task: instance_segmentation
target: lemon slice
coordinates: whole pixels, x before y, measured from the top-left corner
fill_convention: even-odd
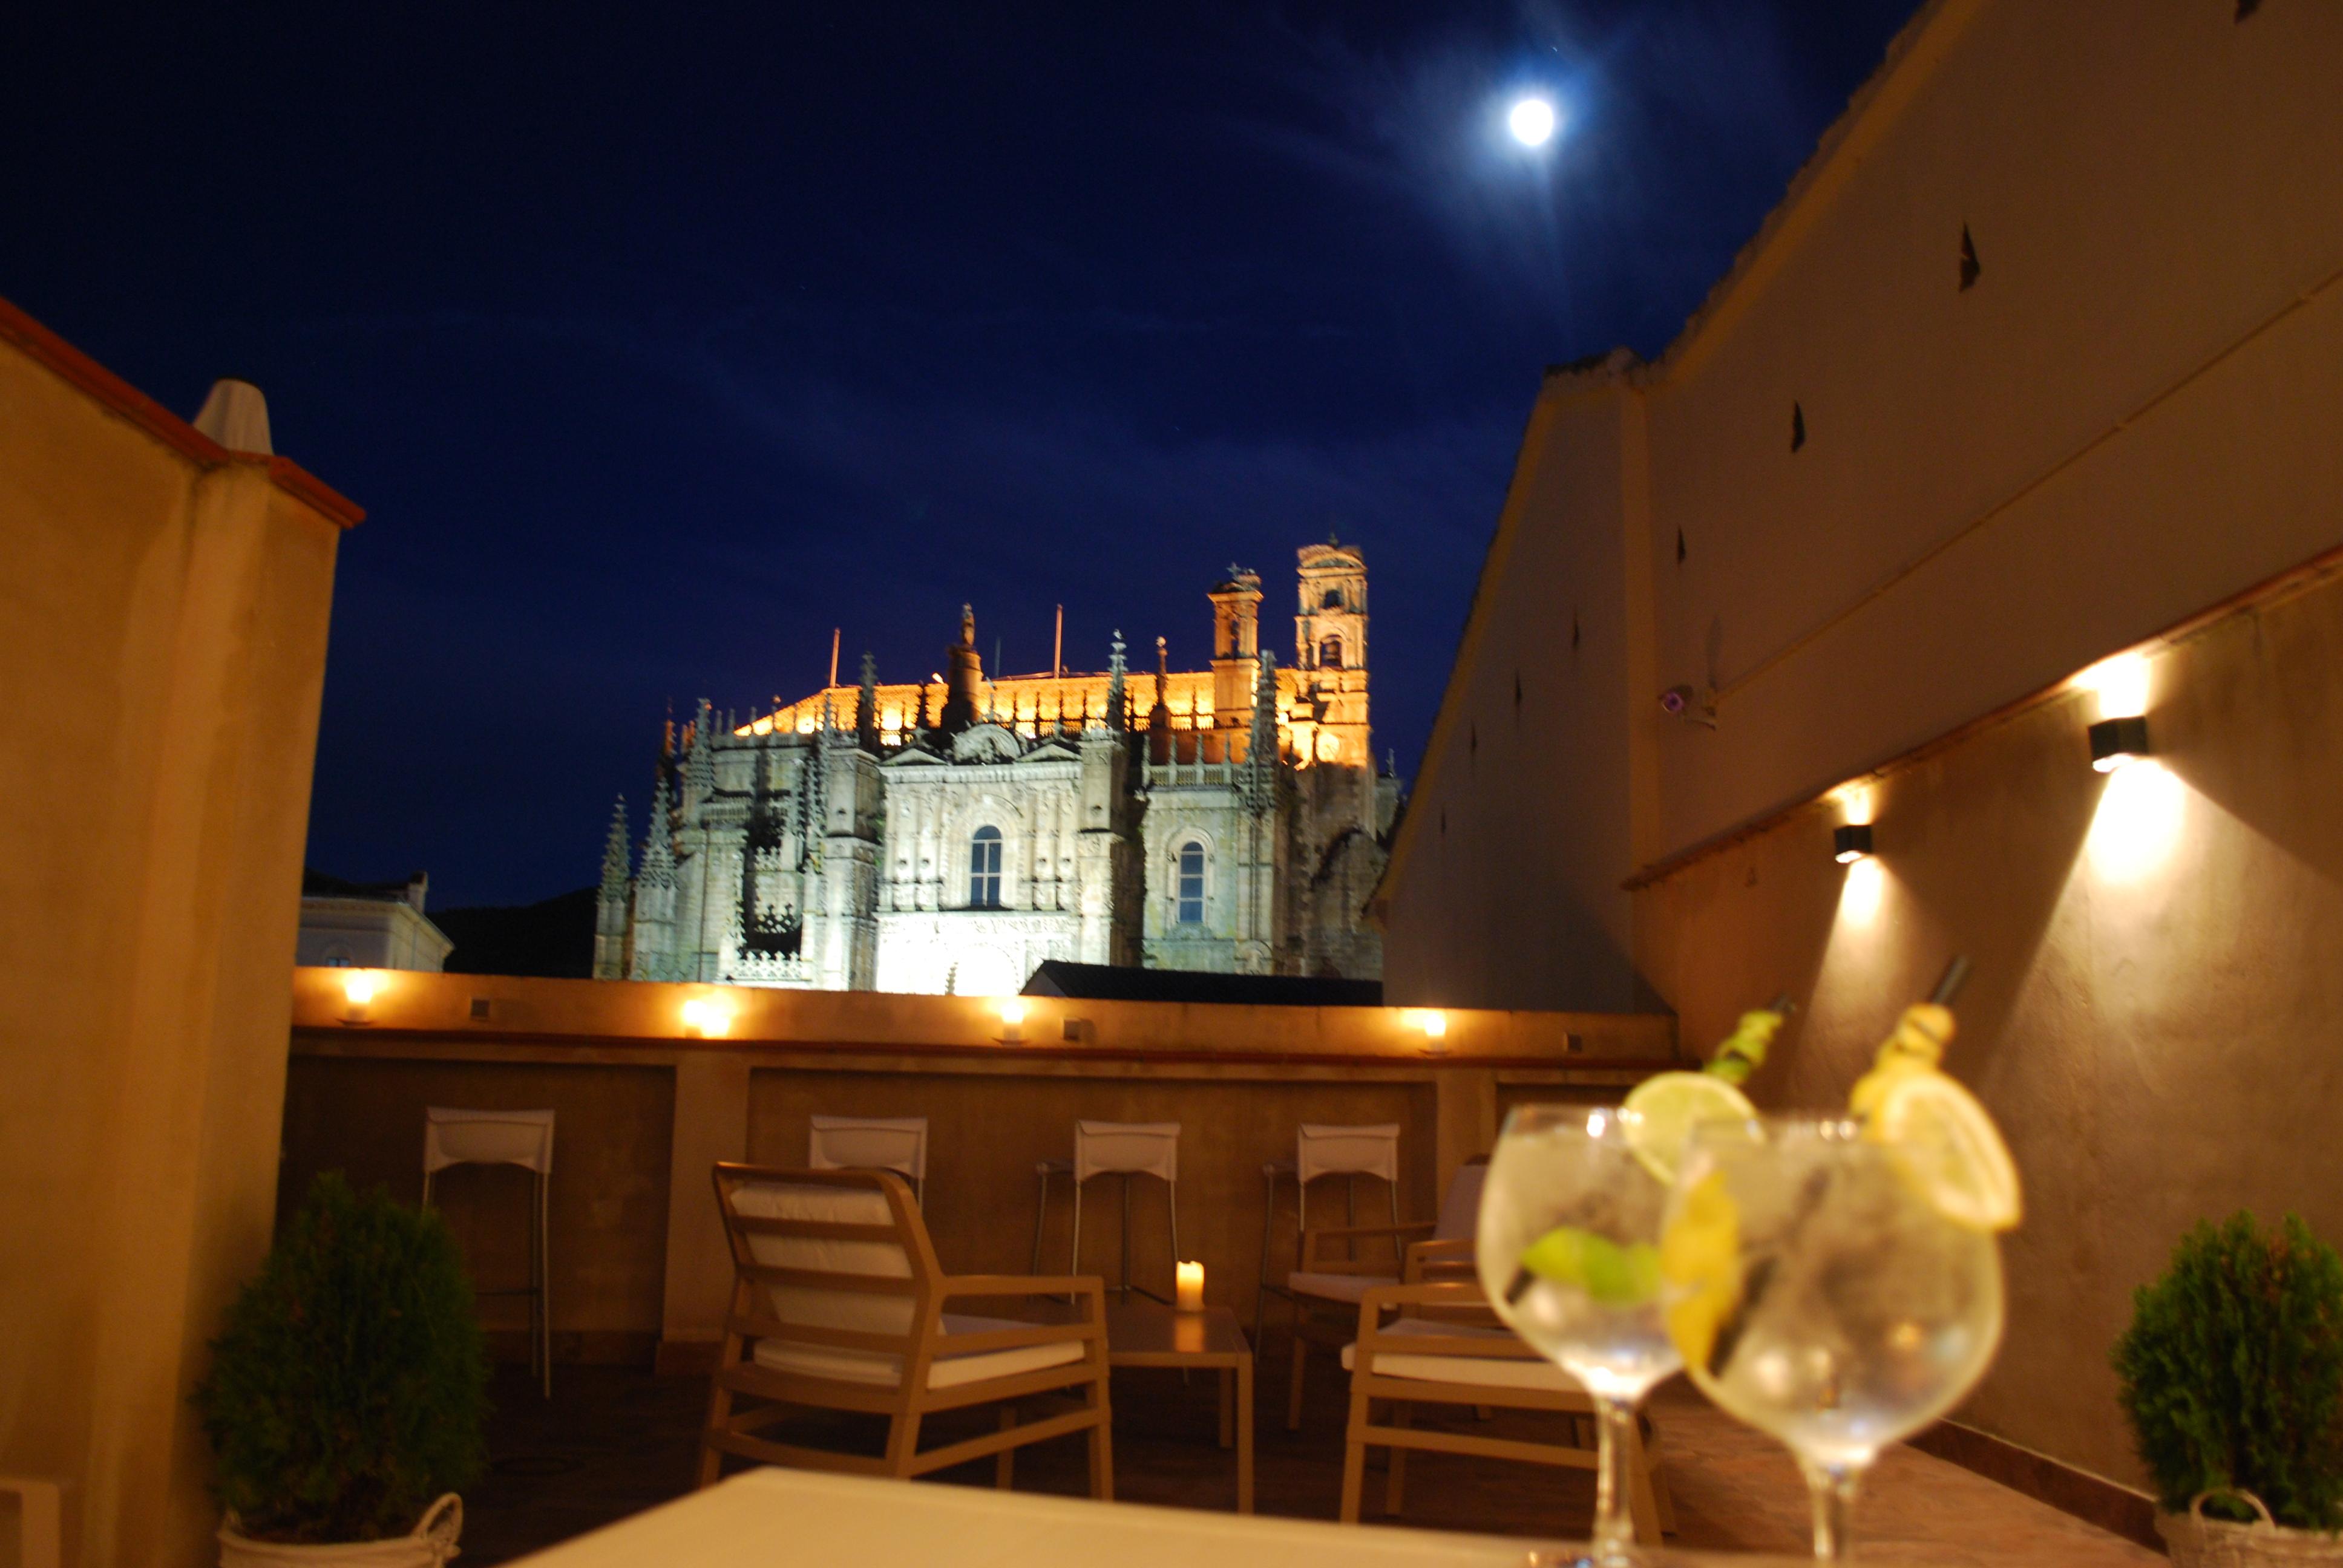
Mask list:
[[[1945,1074],[1927,1070],[1909,1070],[1896,1074],[1884,1088],[1865,1127],[1865,1138],[1889,1145],[1905,1174],[1948,1220],[1977,1231],[1995,1231],[2014,1228],[2021,1217],[2020,1186],[2014,1162],[1989,1113],[1971,1093]]]
[[[1623,1101],[1621,1124],[1630,1150],[1641,1164],[1664,1184],[1674,1184],[1676,1167],[1696,1123],[1714,1120],[1746,1121],[1757,1113],[1745,1094],[1720,1077],[1706,1072],[1673,1071],[1657,1074],[1636,1086]]]
[[[1740,1295],[1739,1211],[1718,1173],[1711,1171],[1690,1188],[1670,1213],[1658,1249],[1658,1270],[1665,1284],[1664,1319],[1668,1334],[1687,1364],[1707,1366],[1722,1326],[1733,1315]]]

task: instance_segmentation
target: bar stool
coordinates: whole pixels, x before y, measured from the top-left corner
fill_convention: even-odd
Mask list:
[[[925,1117],[880,1118],[815,1114],[811,1116],[808,1167],[814,1170],[873,1169],[892,1171],[903,1176],[912,1186],[916,1201],[922,1206],[929,1122]]]
[[[1291,1289],[1274,1282],[1271,1266],[1274,1204],[1281,1178],[1293,1178],[1296,1185],[1296,1268],[1301,1268],[1300,1251],[1309,1184],[1322,1176],[1345,1176],[1346,1224],[1356,1226],[1356,1181],[1362,1175],[1379,1177],[1387,1184],[1393,1225],[1400,1222],[1397,1194],[1399,1124],[1342,1125],[1304,1123],[1298,1130],[1295,1161],[1264,1162],[1264,1217],[1253,1341],[1260,1343],[1268,1294],[1274,1293],[1292,1300]]]
[[[1094,1175],[1121,1175],[1122,1192],[1121,1262],[1120,1282],[1107,1288],[1121,1292],[1125,1301],[1133,1289],[1161,1302],[1167,1299],[1131,1283],[1131,1179],[1136,1175],[1152,1175],[1166,1182],[1172,1260],[1177,1261],[1177,1157],[1181,1123],[1127,1123],[1081,1120],[1075,1124],[1075,1152],[1072,1160],[1045,1160],[1036,1162],[1038,1184],[1032,1272],[1039,1274],[1047,1203],[1052,1177],[1064,1174],[1071,1179],[1073,1200],[1069,1274],[1079,1272],[1082,1186]]]
[[[530,1282],[526,1288],[475,1292],[478,1297],[527,1295],[531,1302],[531,1371],[540,1381],[544,1397],[550,1398],[548,1191],[555,1115],[552,1110],[508,1111],[429,1107],[426,1111],[422,1203],[430,1206],[434,1177],[444,1169],[459,1164],[517,1165],[532,1172],[533,1198],[530,1213]]]

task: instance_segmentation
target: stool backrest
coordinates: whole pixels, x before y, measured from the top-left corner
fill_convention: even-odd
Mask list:
[[[492,1110],[428,1107],[427,1111],[423,1169],[427,1175],[458,1164],[513,1164],[543,1175],[549,1173],[555,1119],[553,1110]]]
[[[1332,1174],[1365,1174],[1397,1182],[1399,1124],[1352,1125],[1301,1124],[1297,1137],[1296,1172],[1303,1186],[1319,1176]]]
[[[1477,1232],[1477,1216],[1488,1168],[1486,1158],[1472,1161],[1458,1170],[1443,1199],[1433,1232],[1435,1241],[1473,1240]]]
[[[917,1184],[924,1181],[928,1124],[926,1117],[875,1118],[815,1114],[811,1117],[808,1165],[815,1171],[861,1168],[892,1170]]]
[[[1127,1123],[1082,1120],[1076,1122],[1073,1180],[1079,1184],[1094,1174],[1116,1172],[1152,1174],[1169,1181],[1176,1181],[1180,1122]]]
[[[718,1164],[713,1176],[738,1280],[750,1286],[751,1312],[736,1324],[739,1332],[843,1350],[907,1354],[940,1268],[908,1187],[892,1172],[869,1170],[818,1171]]]

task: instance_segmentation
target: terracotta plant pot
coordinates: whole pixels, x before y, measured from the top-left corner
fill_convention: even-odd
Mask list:
[[[457,1541],[463,1522],[460,1498],[451,1493],[434,1502],[408,1536],[347,1543],[298,1544],[251,1539],[241,1533],[232,1514],[219,1532],[220,1568],[441,1568],[458,1553]]]

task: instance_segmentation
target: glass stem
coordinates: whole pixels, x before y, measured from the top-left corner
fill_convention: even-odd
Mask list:
[[[1597,1489],[1590,1541],[1594,1561],[1607,1564],[1630,1563],[1635,1541],[1628,1502],[1630,1481],[1627,1467],[1633,1442],[1634,1406],[1612,1398],[1590,1393],[1598,1430]]]
[[[1804,1462],[1802,1466],[1811,1493],[1814,1523],[1814,1555],[1818,1561],[1845,1562],[1853,1560],[1854,1551],[1850,1527],[1852,1510],[1862,1473],[1861,1467],[1845,1463],[1829,1465]]]

